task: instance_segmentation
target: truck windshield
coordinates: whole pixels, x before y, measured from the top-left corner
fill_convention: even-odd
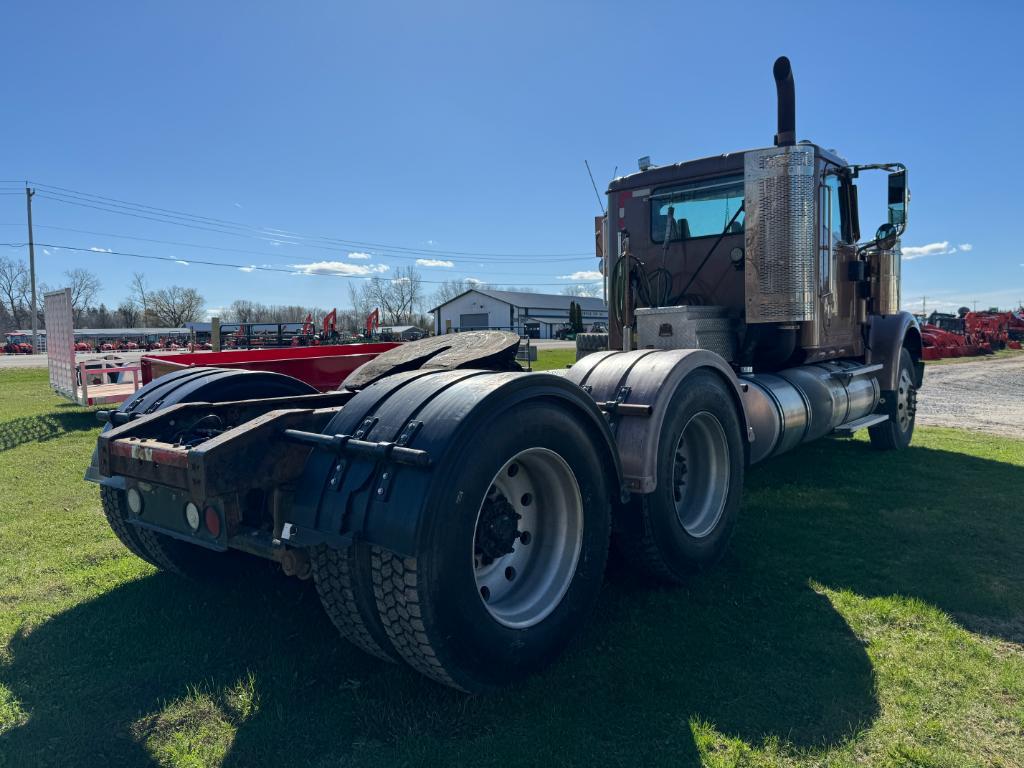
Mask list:
[[[671,228],[671,239],[678,240],[720,235],[743,203],[744,182],[742,174],[738,174],[654,190],[650,200],[651,224],[651,239],[656,242],[664,242],[667,233]],[[742,233],[745,213],[740,214],[730,228],[731,233]],[[675,225],[671,225],[669,219],[670,207]]]

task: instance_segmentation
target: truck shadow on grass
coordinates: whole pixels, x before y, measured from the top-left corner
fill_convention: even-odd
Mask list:
[[[68,433],[97,429],[98,425],[95,413],[91,411],[56,411],[43,415],[31,416],[0,422],[0,451],[10,450],[26,443],[48,441],[62,436]]]
[[[756,746],[772,739],[808,750],[842,744],[879,715],[873,671],[863,644],[814,583],[869,596],[903,594],[997,628],[1022,614],[1024,520],[1012,495],[1024,486],[1024,467],[918,447],[884,459],[860,443],[825,441],[751,471],[743,517],[731,552],[717,568],[678,590],[649,588],[620,567],[613,567],[597,615],[566,656],[548,672],[492,697],[467,697],[431,683],[406,668],[372,661],[338,640],[309,585],[260,575],[233,586],[203,587],[159,573],[124,585],[14,638],[0,676],[30,717],[0,739],[0,753],[17,766],[58,763],[140,765],[157,763],[206,738],[219,742],[225,765],[437,764],[532,765],[544,758],[567,764],[700,764],[692,729],[701,721]],[[235,715],[223,693],[251,675],[259,705]],[[233,737],[210,736],[219,717],[229,724]],[[210,692],[213,704],[192,705],[198,692]]]

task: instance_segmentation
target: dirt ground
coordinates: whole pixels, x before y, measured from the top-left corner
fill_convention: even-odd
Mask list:
[[[981,358],[967,362],[926,366],[923,386],[918,395],[917,423],[921,425],[954,427],[986,432],[1008,437],[1024,438],[1024,353],[1001,359]]]

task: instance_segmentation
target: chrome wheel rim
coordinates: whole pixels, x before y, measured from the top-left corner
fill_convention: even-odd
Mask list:
[[[901,370],[897,393],[897,422],[901,432],[907,432],[916,415],[916,390],[911,379],[910,373],[905,368]]]
[[[583,526],[583,506],[578,482],[567,462],[555,452],[544,448],[530,448],[516,454],[495,474],[478,509],[474,530],[472,559],[478,595],[491,617],[504,626],[519,629],[532,626],[544,620],[558,606],[572,582],[582,546]]]
[[[673,465],[673,492],[677,518],[686,533],[695,538],[704,538],[712,533],[721,519],[725,509],[730,485],[729,448],[725,430],[718,419],[709,412],[703,411],[693,415],[683,428],[675,449]]]

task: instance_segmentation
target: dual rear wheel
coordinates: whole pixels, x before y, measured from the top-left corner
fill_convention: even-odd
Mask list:
[[[381,658],[399,658],[436,681],[468,691],[488,690],[521,680],[556,659],[597,603],[610,542],[615,473],[595,448],[594,435],[568,410],[539,400],[503,414],[466,441],[456,456],[440,465],[435,494],[425,511],[414,557],[402,556],[381,547],[357,544],[365,554],[352,560],[352,549],[325,549],[313,560],[313,572],[324,603],[342,634],[363,649]],[[663,426],[657,491],[618,513],[635,521],[615,537],[632,564],[662,582],[677,583],[690,573],[710,566],[722,556],[735,525],[743,479],[743,455],[739,423],[729,391],[716,375],[697,373],[681,389]]]
[[[331,614],[344,636],[385,636],[392,654],[438,682],[472,692],[496,688],[521,680],[550,663],[560,653],[597,603],[607,558],[611,526],[612,472],[595,448],[594,437],[576,415],[550,403],[537,400],[502,414],[460,446],[459,455],[444,463],[425,512],[414,557],[404,557],[380,547],[369,547],[369,563],[360,564],[364,598],[368,576],[373,602],[341,617]],[[347,587],[328,576],[348,556],[345,550],[327,550],[313,562],[314,577],[326,606],[334,603]],[[351,590],[350,606],[359,600],[358,590]]]

